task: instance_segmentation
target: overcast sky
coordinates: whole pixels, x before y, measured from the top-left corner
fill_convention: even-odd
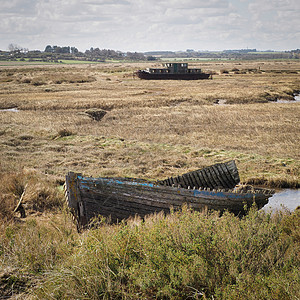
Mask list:
[[[288,50],[300,48],[300,0],[0,0],[0,50],[7,50],[10,43],[17,44],[31,50],[44,50],[46,45],[75,46],[81,51],[94,47],[126,51],[175,50],[214,50],[252,48],[263,50],[271,49],[278,50]]]

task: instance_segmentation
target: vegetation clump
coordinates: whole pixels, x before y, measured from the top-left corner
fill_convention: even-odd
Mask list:
[[[89,109],[85,111],[86,114],[94,120],[96,121],[100,121],[106,114],[107,112],[105,110],[99,109]]]
[[[56,186],[55,183],[47,180],[41,180],[39,176],[33,171],[28,171],[23,171],[16,173],[0,173],[2,178],[2,185],[0,189],[0,216],[2,220],[10,221],[16,218],[18,215],[13,213],[22,197],[22,203],[20,203],[29,214],[31,214],[37,211],[41,212],[48,211],[52,211],[63,207],[63,196]]]
[[[297,232],[300,218],[299,210],[292,215],[278,214],[273,216],[259,212],[254,208],[250,210],[248,215],[241,219],[226,212],[221,218],[217,213],[197,213],[185,208],[180,212],[166,216],[161,214],[150,216],[143,221],[138,218],[113,226],[103,224],[100,228],[91,230],[80,237],[80,245],[70,257],[60,263],[39,286],[34,292],[39,297],[45,299],[55,298],[90,299],[147,299],[151,298],[168,299],[209,299],[213,298],[222,299],[292,299],[299,296],[299,275],[297,271],[299,266],[299,236]]]

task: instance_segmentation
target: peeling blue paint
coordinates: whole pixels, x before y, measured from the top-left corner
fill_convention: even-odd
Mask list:
[[[237,193],[218,191],[193,190],[188,190],[184,189],[184,193],[188,192],[195,197],[216,197],[226,199],[232,199],[239,200],[237,199],[249,200],[254,198],[256,194],[250,193]],[[130,179],[122,181],[122,180],[111,178],[97,178],[97,183],[99,184],[103,183],[108,185],[112,184],[129,185],[134,186],[155,187],[159,189],[164,188],[176,189],[180,195],[182,189],[178,188],[160,186],[155,184],[156,183],[134,181],[134,179]],[[89,185],[91,184],[91,179],[86,177],[78,176],[78,178],[81,182],[81,186],[84,188],[89,189]]]

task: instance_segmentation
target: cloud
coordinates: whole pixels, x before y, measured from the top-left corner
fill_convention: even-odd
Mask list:
[[[6,49],[9,43],[16,43],[31,49],[37,48],[42,50],[48,44],[77,46],[81,51],[91,47],[110,48],[123,51],[171,50],[177,50],[190,48],[199,49],[215,49],[252,47],[266,49],[273,48],[282,49],[298,47],[296,37],[299,41],[299,21],[300,5],[298,0],[165,0],[12,0],[1,0],[0,23],[0,49]]]

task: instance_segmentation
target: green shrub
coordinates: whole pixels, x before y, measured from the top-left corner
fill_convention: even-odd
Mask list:
[[[188,298],[201,299],[262,299],[290,299],[299,297],[299,276],[296,271],[299,266],[299,234],[296,234],[299,223],[299,210],[292,215],[277,214],[273,216],[251,209],[248,215],[241,219],[226,212],[221,218],[217,213],[197,213],[184,208],[182,212],[173,213],[166,217],[160,214],[149,217],[144,220],[136,219],[116,225],[103,225],[97,229],[92,229],[81,237],[81,245],[74,254],[49,275],[47,279],[35,292],[36,296],[45,299],[84,299],[148,299],[152,298],[165,299],[184,299]]]

